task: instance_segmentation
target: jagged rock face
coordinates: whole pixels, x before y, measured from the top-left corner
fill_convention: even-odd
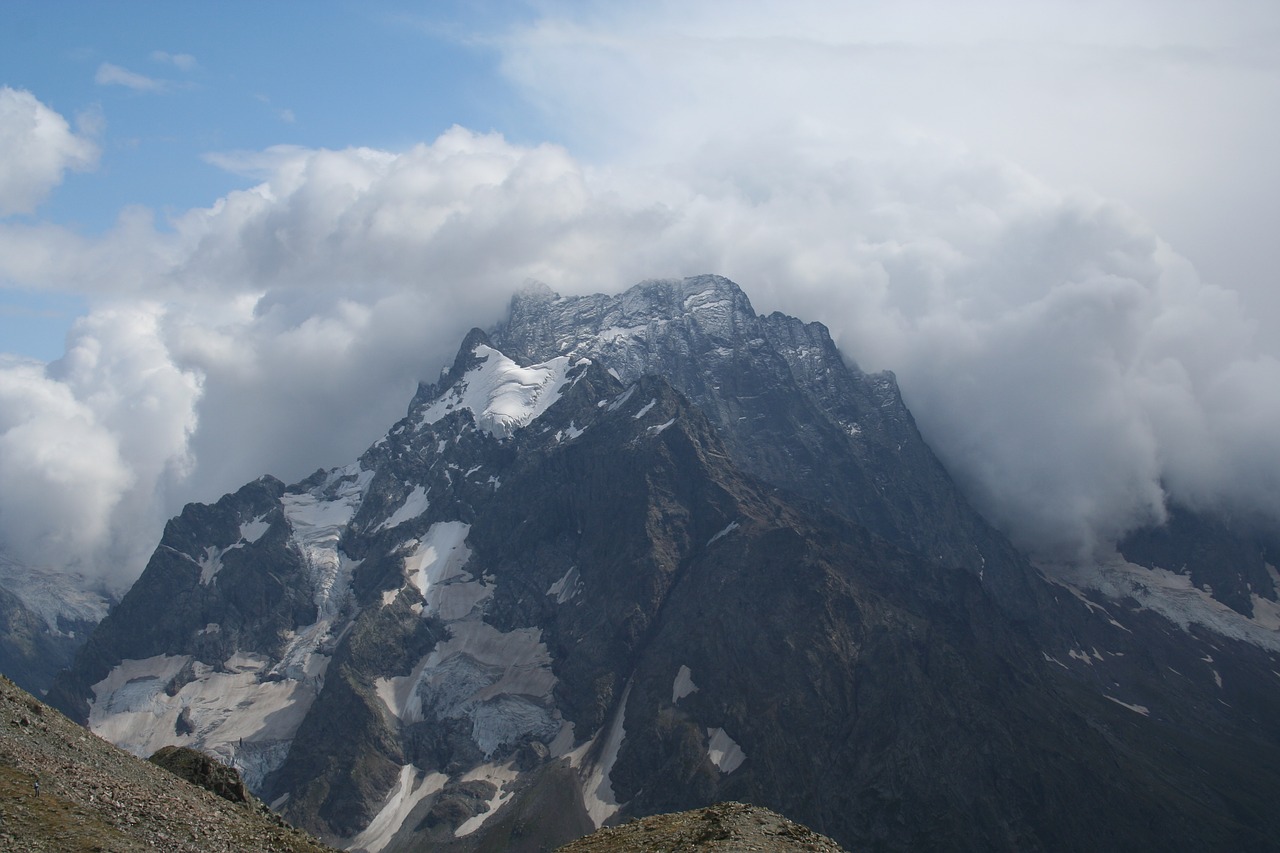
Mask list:
[[[191,505],[170,524],[143,577],[106,619],[51,694],[104,735],[146,755],[165,742],[203,748],[238,768],[249,786],[302,826],[354,850],[546,850],[610,821],[736,799],[766,804],[854,849],[1263,849],[1280,826],[1268,803],[1280,789],[1280,688],[1276,648],[1169,620],[1152,609],[1088,594],[1059,577],[1045,581],[968,507],[918,434],[890,375],[868,376],[843,362],[823,327],[778,315],[759,318],[735,284],[712,277],[641,285],[620,296],[565,299],[534,290],[514,300],[510,320],[490,336],[473,330],[438,383],[419,387],[406,416],[356,462],[289,487],[266,477],[210,506]]]
[[[665,377],[714,423],[737,464],[747,473],[844,514],[895,543],[945,564],[980,574],[1017,609],[1030,607],[1026,560],[972,510],[921,437],[890,373],[867,375],[842,357],[824,326],[779,314],[758,317],[738,285],[715,275],[682,280],[647,282],[616,296],[557,297],[544,288],[530,288],[513,298],[509,319],[493,333],[498,346],[520,358],[537,361],[559,356],[588,357],[601,363],[627,383],[647,375]]]

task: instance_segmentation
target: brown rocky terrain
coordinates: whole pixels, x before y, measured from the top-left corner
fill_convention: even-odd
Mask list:
[[[0,675],[0,849],[20,851],[111,851],[169,851],[187,853],[270,851],[277,853],[323,853],[332,849],[284,824],[257,801],[235,803],[180,779],[170,771],[126,753],[79,726]]]
[[[693,853],[697,851],[733,851],[739,853],[842,853],[842,848],[831,840],[766,808],[733,802],[726,802],[695,810],[649,817],[616,827],[603,829],[560,848],[558,853],[647,853],[652,850],[667,853]]]

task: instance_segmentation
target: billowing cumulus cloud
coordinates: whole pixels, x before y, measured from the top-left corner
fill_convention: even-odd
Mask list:
[[[99,151],[95,143],[86,137],[73,133],[67,121],[59,114],[42,103],[30,92],[0,86],[0,216],[31,212],[62,179],[66,170],[84,170],[96,165]]]
[[[715,3],[638,22],[612,12],[547,19],[501,43],[510,73],[550,110],[596,123],[576,134],[585,155],[557,145],[524,145],[458,128],[408,150],[275,148],[210,156],[210,161],[243,177],[245,188],[156,225],[148,211],[127,209],[108,233],[92,239],[49,225],[0,225],[0,280],[79,291],[98,306],[75,330],[66,358],[49,366],[5,365],[0,465],[38,498],[21,507],[6,487],[0,527],[13,548],[83,555],[146,554],[164,518],[187,500],[209,501],[265,472],[290,480],[352,459],[403,413],[417,380],[435,378],[469,327],[498,321],[513,290],[533,278],[565,293],[615,291],[646,278],[716,272],[740,282],[760,311],[779,310],[829,324],[845,352],[868,370],[893,369],[926,437],[984,512],[1025,546],[1047,557],[1086,555],[1132,527],[1162,518],[1169,500],[1280,513],[1280,364],[1260,336],[1250,293],[1211,284],[1134,209],[1087,188],[1064,191],[964,133],[970,119],[925,126],[922,111],[891,122],[890,69],[908,70],[894,17],[840,21],[820,32],[766,32],[759,14],[736,17],[744,31],[708,41]],[[938,71],[936,45],[978,37],[958,25],[938,27],[908,50]],[[73,433],[63,445],[93,450],[44,454],[37,437],[52,422]],[[838,88],[884,124],[867,129],[833,92]],[[805,66],[788,58],[825,39],[827,52]],[[869,35],[853,46],[840,43],[841,29],[858,26]],[[791,22],[808,21],[803,2]]]
[[[151,305],[101,311],[81,321],[71,335],[67,356],[51,366],[16,361],[0,365],[0,468],[5,486],[0,492],[0,536],[10,556],[29,564],[73,567],[102,577],[113,587],[132,578],[150,548],[145,537],[155,533],[166,511],[165,490],[183,480],[192,461],[185,445],[195,424],[193,407],[199,395],[198,377],[175,367],[157,336],[159,310]]]

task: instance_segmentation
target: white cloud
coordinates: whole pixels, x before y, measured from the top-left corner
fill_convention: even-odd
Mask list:
[[[174,368],[156,334],[159,309],[144,307],[101,311],[77,324],[66,357],[51,366],[12,361],[0,364],[0,476],[0,538],[10,555],[31,565],[72,566],[117,586],[132,579],[140,569],[171,507],[163,500],[167,490],[183,481],[192,463],[185,443],[195,424],[193,407],[200,393],[197,376]]]
[[[535,277],[566,293],[619,289],[645,277],[718,271],[740,281],[761,311],[778,309],[830,324],[846,351],[870,368],[894,367],[926,436],[985,511],[1026,545],[1054,553],[1085,550],[1162,513],[1167,494],[1192,502],[1263,505],[1279,513],[1280,446],[1271,429],[1280,401],[1280,364],[1251,344],[1252,327],[1236,294],[1202,283],[1193,269],[1126,209],[1086,195],[1062,195],[1009,165],[924,146],[872,161],[802,157],[785,134],[712,150],[663,171],[585,169],[560,147],[521,147],[456,128],[432,143],[401,152],[285,148],[214,159],[261,182],[155,229],[145,216],[133,216],[100,242],[84,241],[51,229],[21,231],[28,253],[59,260],[61,281],[98,273],[96,288],[130,304],[141,294],[166,303],[165,310],[95,312],[80,331],[68,357],[43,379],[93,415],[85,421],[110,437],[116,460],[99,480],[115,498],[94,504],[109,508],[158,493],[157,505],[133,517],[158,519],[190,499],[210,500],[265,472],[288,479],[351,459],[401,414],[417,380],[434,378],[470,325],[491,325],[520,281]],[[124,440],[144,398],[158,434]]]
[[[30,92],[0,86],[0,216],[31,212],[62,179],[67,170],[88,170],[96,165],[99,151],[95,143],[89,137],[74,134],[63,117],[40,102]]]
[[[104,62],[99,67],[95,75],[95,83],[105,86],[117,85],[141,92],[163,92],[169,88],[169,84],[165,81],[150,77],[124,68],[111,63]]]
[[[171,65],[183,71],[191,71],[197,68],[198,64],[195,57],[189,54],[183,53],[170,53],[165,51],[157,50],[152,52],[151,57],[154,61]]]

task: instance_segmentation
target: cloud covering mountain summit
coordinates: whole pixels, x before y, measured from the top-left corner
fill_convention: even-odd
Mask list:
[[[761,8],[749,7],[723,39],[707,31],[718,7],[712,2],[682,23],[674,13],[632,30],[629,15],[557,11],[491,41],[509,79],[563,127],[569,144],[529,144],[456,126],[430,142],[397,148],[285,146],[208,155],[207,161],[242,177],[243,188],[168,216],[130,207],[101,235],[11,216],[0,221],[0,281],[9,287],[82,293],[91,309],[70,331],[66,357],[52,364],[0,363],[1,530],[14,555],[82,564],[123,582],[138,572],[166,516],[268,471],[288,480],[355,455],[394,417],[416,381],[433,378],[466,328],[498,323],[512,291],[531,278],[567,295],[618,291],[642,279],[713,272],[739,281],[757,307],[822,320],[847,354],[868,370],[893,369],[926,437],[981,510],[1023,545],[1052,557],[1088,553],[1133,527],[1161,519],[1167,500],[1280,514],[1280,362],[1252,281],[1235,291],[1209,282],[1134,210],[1089,190],[1058,190],[1011,162],[1048,163],[1055,148],[991,149],[976,120],[943,111],[936,99],[888,101],[952,70],[958,87],[973,82],[985,19],[955,35],[906,35],[893,15],[872,17],[863,32],[838,15],[821,56],[771,85],[761,76],[814,36],[819,5],[804,4],[778,38],[766,37]],[[29,212],[68,169],[92,166],[98,149],[34,93],[5,88],[0,121],[11,173],[41,176],[33,185],[0,179],[0,212]],[[829,82],[902,69],[903,56],[919,58],[918,75],[880,91],[863,84],[847,105],[832,96]],[[1127,20],[1103,47],[1140,62],[1139,91],[1155,86],[1151,54]],[[628,83],[671,93],[678,75],[688,94],[663,103],[602,96]],[[1181,74],[1201,74],[1196,104],[1239,64],[1193,66],[1171,54]],[[1156,34],[1172,42],[1199,37],[1181,6]],[[1071,48],[1034,74],[1087,67],[1088,50]],[[28,145],[33,113],[55,132],[56,146]],[[1043,23],[1015,17],[1000,31],[1046,38]],[[1228,44],[1239,27],[1219,20],[1202,38]],[[1006,44],[992,62],[1019,69],[1025,54]],[[758,116],[743,109],[744,80],[762,100]],[[980,111],[998,128],[1012,120],[998,104]],[[1010,79],[1001,84],[1016,106],[1031,97]],[[1108,92],[1101,102],[1124,105],[1125,92]],[[1256,121],[1240,114],[1222,132]]]

